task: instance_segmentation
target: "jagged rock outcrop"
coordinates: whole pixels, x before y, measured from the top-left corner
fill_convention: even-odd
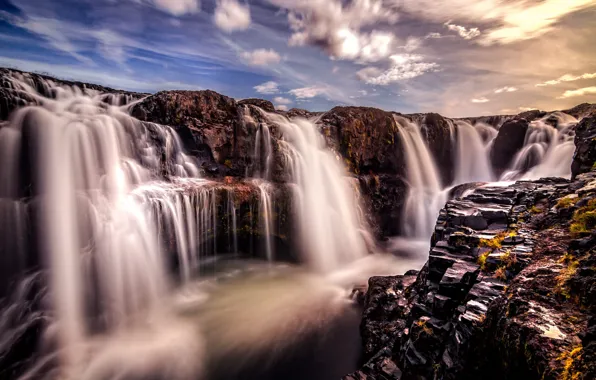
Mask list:
[[[496,138],[495,139],[491,152],[491,161],[496,174],[500,176],[509,166],[515,156],[523,147],[527,131],[529,127],[529,122],[523,118],[518,118],[506,122],[502,125]]]
[[[585,173],[591,170],[596,170],[596,115],[583,119],[577,126],[575,131],[576,131],[575,143],[577,148],[573,159],[572,168],[572,174],[575,178],[578,174]]]
[[[548,179],[532,182],[519,182],[510,187],[482,187],[466,197],[449,201],[439,216],[433,237],[429,260],[412,285],[405,285],[401,277],[371,278],[366,299],[361,331],[367,363],[359,372],[349,375],[345,379],[505,379],[509,378],[546,379],[589,379],[595,376],[594,312],[596,305],[596,253],[596,170],[579,176],[572,182],[561,179]]]

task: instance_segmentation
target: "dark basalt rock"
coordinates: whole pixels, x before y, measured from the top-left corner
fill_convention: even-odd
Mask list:
[[[575,144],[577,148],[574,157],[572,165],[572,174],[574,178],[579,174],[588,172],[592,170],[596,169],[596,116],[590,116],[592,117],[585,118],[577,125],[576,130]]]
[[[274,112],[276,111],[274,105],[270,101],[261,99],[256,99],[252,98],[250,99],[245,99],[238,101],[238,105],[253,105],[258,107],[268,112]]]
[[[454,161],[454,154],[451,142],[451,133],[449,124],[445,118],[438,114],[434,113],[430,113],[425,116],[422,125],[422,131],[429,148],[438,166],[439,171],[441,175],[443,184],[451,184],[454,178],[454,170],[455,166]]]
[[[529,124],[527,120],[522,118],[505,122],[499,130],[499,132],[494,142],[491,152],[491,161],[496,174],[500,176],[509,166],[509,165],[515,156],[523,147],[527,130],[528,130]]]
[[[428,262],[411,285],[405,285],[402,277],[371,278],[362,320],[366,365],[357,373],[350,375],[345,379],[512,379],[516,378],[541,379],[589,379],[596,375],[594,333],[596,329],[593,315],[596,310],[596,254],[596,232],[575,240],[570,231],[570,219],[575,217],[573,211],[590,204],[592,198],[596,199],[596,171],[578,176],[574,182],[558,179],[547,179],[531,182],[519,182],[510,187],[481,187],[469,196],[448,202],[438,218]],[[569,207],[555,207],[567,193],[577,201]],[[398,376],[392,377],[382,370],[387,364]]]
[[[578,119],[586,117],[596,116],[596,104],[584,103],[567,110],[561,111]]]
[[[374,108],[360,107],[336,107],[324,114],[320,122],[325,136],[329,145],[337,150],[345,159],[345,163],[351,172],[358,174],[393,174],[403,175],[405,171],[405,162],[402,152],[395,145],[399,138],[398,126],[391,113]]]

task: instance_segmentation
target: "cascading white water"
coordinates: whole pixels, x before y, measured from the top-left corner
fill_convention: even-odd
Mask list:
[[[437,213],[445,202],[446,196],[443,190],[438,170],[433,158],[421,135],[420,128],[417,124],[399,116],[395,116],[399,131],[406,161],[407,173],[407,179],[409,187],[407,198],[404,206],[403,221],[403,232],[405,237],[416,239],[425,239],[431,235]]]
[[[515,156],[510,169],[502,175],[501,180],[511,180],[522,179],[533,180],[550,176],[570,178],[571,174],[571,165],[574,151],[575,151],[573,127],[577,124],[578,120],[571,116],[560,112],[555,112],[531,123],[527,131],[523,149]],[[553,121],[557,124],[554,126],[548,123]]]
[[[54,321],[61,362],[67,376],[73,376],[83,358],[79,347],[94,330],[113,331],[123,328],[133,316],[144,310],[156,308],[169,288],[162,250],[157,238],[158,232],[149,210],[131,191],[138,185],[157,179],[163,174],[189,177],[198,174],[197,166],[181,150],[179,140],[170,128],[134,120],[119,108],[106,105],[102,96],[86,97],[78,88],[58,87],[52,81],[44,82],[44,92],[55,94],[55,99],[47,98],[36,92],[25,79],[17,77],[12,79],[13,88],[36,100],[40,106],[22,108],[13,115],[9,124],[0,131],[0,146],[6,147],[0,171],[0,177],[5,185],[1,190],[2,202],[22,203],[22,196],[29,196],[38,209],[41,236],[40,255],[49,268],[50,278],[49,288],[55,315]],[[156,138],[164,143],[164,154],[171,169],[164,174],[159,149],[151,142]],[[21,187],[30,183],[27,194],[23,193]],[[27,167],[23,166],[22,157],[27,157]],[[90,312],[94,317],[92,321],[85,316]],[[2,224],[15,221],[2,220]]]
[[[320,271],[328,271],[367,255],[365,240],[360,232],[362,228],[359,222],[355,198],[349,183],[346,179],[347,175],[338,158],[326,149],[324,139],[313,122],[305,119],[289,119],[281,115],[264,113],[268,121],[279,127],[285,141],[280,142],[280,150],[284,157],[285,167],[295,185],[295,199],[302,243],[302,252],[307,263],[313,268]]]
[[[455,152],[456,152],[454,185],[472,182],[489,182],[494,180],[494,176],[489,158],[490,142],[497,136],[497,131],[490,126],[482,125],[473,126],[467,122],[463,121],[455,121],[455,127],[456,139]]]

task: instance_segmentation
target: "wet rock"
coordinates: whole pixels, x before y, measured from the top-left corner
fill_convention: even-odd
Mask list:
[[[455,166],[454,161],[454,154],[451,142],[451,133],[450,126],[446,119],[440,115],[435,113],[430,113],[425,116],[422,126],[423,135],[434,158],[442,178],[442,183],[447,184],[452,183],[454,176],[454,170]]]
[[[238,101],[238,105],[253,105],[262,109],[265,111],[270,112],[274,112],[276,111],[274,105],[270,101],[261,99],[256,99],[253,98],[249,99],[245,99]]]
[[[502,174],[509,166],[514,157],[523,147],[527,130],[528,130],[529,124],[526,119],[515,119],[504,123],[499,132],[493,144],[491,152],[491,161],[495,171],[498,176]]]
[[[554,207],[564,197],[582,197],[571,207],[572,211],[590,204],[592,198],[596,198],[596,171],[577,176],[574,182],[557,179],[544,179],[532,182],[519,182],[508,188],[488,186],[476,189],[474,194],[448,202],[438,218],[428,262],[413,283],[402,290],[399,300],[376,296],[374,320],[384,322],[375,326],[370,314],[363,315],[363,325],[368,327],[367,336],[374,337],[379,344],[370,346],[368,350],[383,346],[384,357],[391,357],[405,379],[500,379],[504,378],[553,379],[592,378],[596,372],[593,362],[596,346],[590,339],[596,329],[590,317],[595,312],[596,286],[595,256],[596,233],[574,239],[570,231],[570,223],[575,214],[567,209]],[[399,277],[375,278],[374,295],[390,294]],[[365,376],[378,376],[378,368],[370,366]],[[391,317],[398,304],[399,316]]]
[[[574,178],[579,174],[588,172],[592,170],[596,169],[596,116],[592,116],[583,119],[576,127],[576,132],[575,143],[577,148],[573,159],[572,168],[572,174]]]

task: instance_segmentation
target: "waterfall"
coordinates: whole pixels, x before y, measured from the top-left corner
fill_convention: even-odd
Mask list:
[[[65,368],[75,368],[82,359],[78,347],[95,331],[115,331],[127,325],[130,318],[144,310],[156,309],[169,286],[162,247],[159,243],[157,224],[149,208],[133,193],[136,187],[159,179],[162,175],[188,177],[198,175],[198,169],[191,158],[183,153],[176,135],[170,128],[137,121],[126,114],[123,108],[106,105],[99,96],[89,97],[79,89],[58,87],[51,81],[43,82],[43,91],[54,95],[54,99],[45,97],[24,81],[13,78],[14,89],[38,100],[39,105],[20,109],[13,114],[8,125],[0,131],[3,160],[0,169],[0,202],[12,206],[16,212],[2,212],[0,226],[16,225],[19,232],[20,220],[34,218],[39,237],[38,252],[34,253],[49,269],[49,293],[52,300],[56,337],[60,349],[60,360]],[[190,256],[183,236],[176,236],[176,242],[185,258]],[[171,214],[178,218],[183,214],[180,209],[189,205],[178,202]],[[23,208],[31,209],[31,213],[23,214]],[[25,236],[17,236],[14,241],[21,241]],[[184,262],[185,272],[190,264]],[[177,218],[174,223],[185,223]],[[163,143],[156,147],[155,140]]]
[[[328,271],[366,255],[366,245],[363,237],[358,231],[363,227],[359,224],[356,201],[345,171],[339,158],[326,149],[324,138],[319,132],[316,124],[305,119],[294,119],[290,120],[283,116],[275,114],[264,114],[269,122],[279,127],[284,138],[279,147],[287,170],[295,186],[295,200],[298,211],[296,215],[302,243],[301,250],[307,264],[318,271]]]
[[[399,131],[406,162],[407,181],[409,186],[408,193],[404,207],[402,228],[405,238],[422,239],[429,237],[432,231],[436,217],[446,198],[442,188],[438,169],[430,152],[422,136],[419,125],[404,118],[395,116],[396,121],[400,127]]]
[[[555,112],[538,120],[531,122],[526,135],[523,149],[515,156],[510,169],[502,175],[502,180],[515,180],[519,179],[534,180],[544,177],[553,176],[571,178],[571,164],[575,148],[573,127],[577,124],[578,120],[571,116],[560,112]]]
[[[496,137],[497,132],[494,128],[482,124],[473,126],[467,122],[463,121],[455,121],[456,144],[455,149],[456,156],[455,165],[455,174],[454,185],[472,182],[489,182],[495,179],[489,159],[489,154],[491,145],[490,142]]]

